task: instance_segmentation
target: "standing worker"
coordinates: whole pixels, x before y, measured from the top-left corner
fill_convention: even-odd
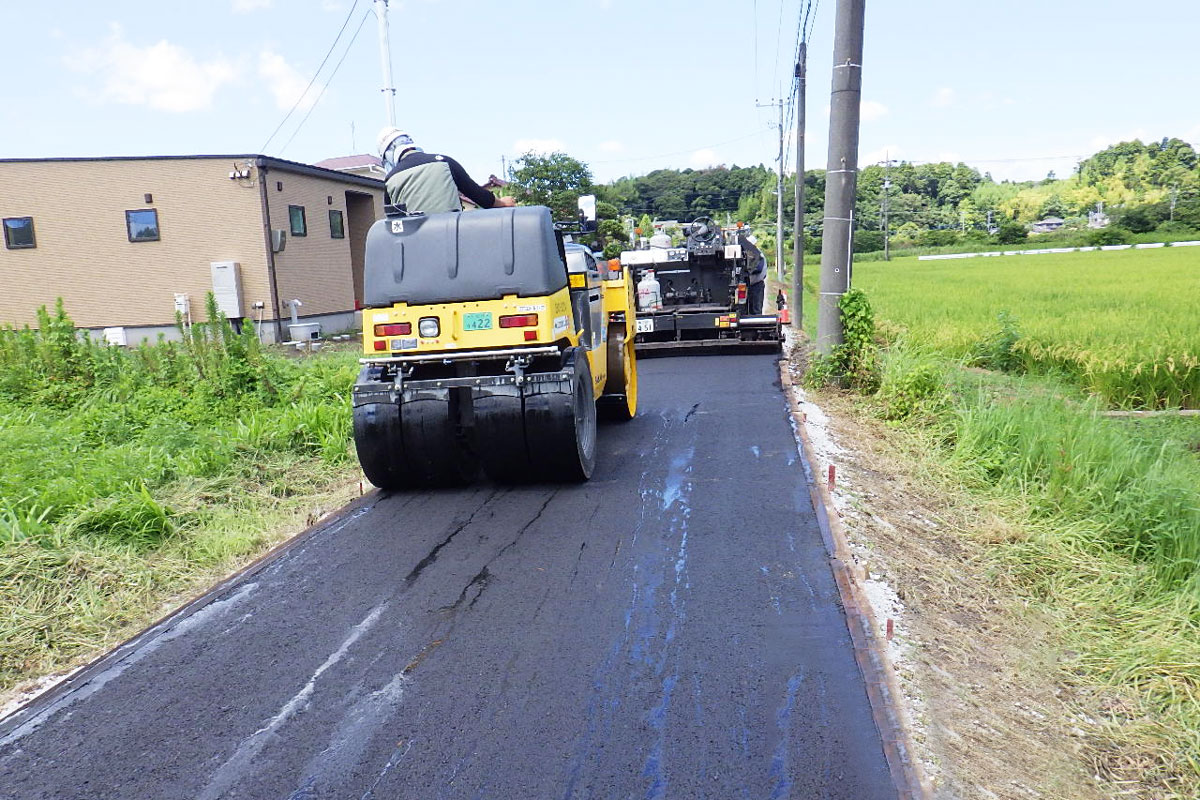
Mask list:
[[[380,154],[386,174],[385,183],[388,202],[394,205],[401,205],[410,213],[420,212],[428,214],[462,210],[460,193],[482,208],[505,207],[516,206],[512,197],[498,197],[473,181],[462,166],[455,159],[442,155],[425,153],[407,133],[389,126],[381,131],[378,141]]]
[[[747,255],[748,272],[747,279],[748,284],[747,311],[748,315],[757,315],[762,314],[765,299],[767,271],[767,264],[765,256],[757,247],[755,238],[751,235],[739,232],[739,241]]]

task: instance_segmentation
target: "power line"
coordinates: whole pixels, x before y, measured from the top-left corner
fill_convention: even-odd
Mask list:
[[[279,132],[287,121],[296,110],[315,82],[341,38],[359,1],[354,1],[337,35],[305,89],[299,96],[294,104],[284,117],[276,128],[263,145],[259,152],[265,152],[267,147]]]
[[[367,9],[346,48],[314,102],[289,139],[281,149],[280,154],[284,152],[301,129],[318,104],[352,48],[368,16],[372,15],[372,9]]]

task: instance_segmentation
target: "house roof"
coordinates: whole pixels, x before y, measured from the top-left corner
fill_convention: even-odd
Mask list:
[[[507,186],[509,182],[499,178],[493,174],[490,174],[488,180],[483,185],[483,187],[488,189],[501,188]]]
[[[361,167],[382,167],[382,162],[379,157],[371,154],[358,154],[325,159],[316,163],[312,166],[326,169],[343,170]]]
[[[0,159],[0,163],[77,162],[138,161],[207,160],[245,161],[252,160],[260,168],[272,169],[330,179],[381,189],[383,184],[381,180],[323,167],[300,163],[258,154],[243,154],[209,155],[199,155],[116,156],[102,157],[17,158]]]

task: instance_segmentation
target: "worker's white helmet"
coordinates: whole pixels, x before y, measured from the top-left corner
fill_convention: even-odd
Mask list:
[[[418,149],[410,135],[406,132],[394,127],[384,127],[378,137],[378,152],[385,161],[393,160],[408,150]],[[388,150],[393,150],[392,159],[388,158]]]

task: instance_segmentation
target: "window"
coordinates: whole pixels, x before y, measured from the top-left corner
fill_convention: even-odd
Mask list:
[[[329,210],[329,216],[330,236],[334,239],[340,239],[345,238],[343,213],[339,210]]]
[[[129,241],[134,242],[156,241],[160,239],[157,209],[142,209],[138,210],[126,210],[127,230]]]
[[[3,218],[3,224],[5,244],[8,249],[23,249],[36,247],[32,217]]]
[[[307,226],[304,206],[289,205],[290,232],[294,236],[307,236]]]

